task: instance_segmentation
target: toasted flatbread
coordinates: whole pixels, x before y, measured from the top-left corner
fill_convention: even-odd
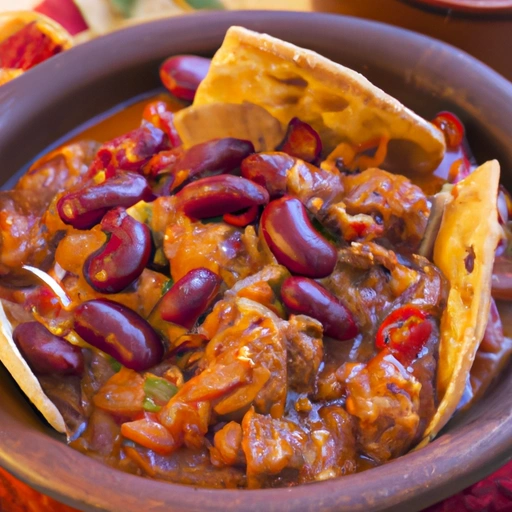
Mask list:
[[[188,107],[177,112],[174,116],[174,123],[185,148],[217,138],[232,137],[251,141],[256,151],[273,151],[282,140],[286,131],[279,121],[263,108],[251,103],[245,102],[240,104],[221,104],[217,103]]]
[[[66,425],[62,416],[57,408],[44,392],[37,378],[25,361],[13,340],[11,324],[7,317],[0,300],[0,360],[12,376],[14,376],[20,388],[53,428],[62,433],[67,433]]]
[[[466,178],[454,186],[451,192],[453,199],[446,207],[434,248],[434,262],[449,281],[450,287],[446,308],[441,319],[437,385],[437,391],[440,402],[435,415],[424,434],[426,440],[432,439],[448,421],[456,409],[462,397],[473,361],[484,334],[489,315],[493,264],[496,250],[502,232],[498,220],[496,197],[497,198],[500,170],[498,162],[494,160],[485,163]]]
[[[402,173],[430,173],[437,168],[444,154],[445,146],[444,136],[437,128],[373,85],[361,74],[331,61],[312,51],[303,49],[265,34],[261,34],[239,27],[231,27],[227,32],[223,44],[214,57],[208,74],[199,87],[193,103],[194,107],[215,103],[239,103],[250,102],[263,107],[285,126],[293,117],[297,117],[313,126],[320,136],[324,145],[324,153],[328,153],[342,142],[357,144],[384,137],[389,137],[387,157],[381,168]]]

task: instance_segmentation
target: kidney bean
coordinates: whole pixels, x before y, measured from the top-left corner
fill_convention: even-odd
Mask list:
[[[302,314],[307,315],[321,322],[323,326],[325,335],[341,340],[346,340],[354,338],[358,333],[358,328],[351,313],[339,299],[314,280],[308,278],[292,276],[286,279],[283,283],[281,290],[281,297],[285,305],[290,312],[294,314]]]
[[[268,190],[269,194],[272,199],[285,195],[287,188],[287,177],[288,171],[292,168],[295,163],[295,159],[284,153],[272,152],[274,153],[263,153],[253,154],[244,159],[241,164],[241,175],[245,178],[250,180],[262,186]]]
[[[270,249],[280,264],[284,265],[292,273],[316,278],[325,277],[333,272],[337,260],[337,252],[334,246],[314,229],[308,217],[306,209],[299,200],[291,197],[286,196],[273,201],[263,211],[260,224],[265,239]]]
[[[319,134],[308,124],[302,121],[295,116],[289,123],[286,135],[284,139],[275,150],[283,152],[307,162],[312,163],[318,160],[322,151],[322,143]]]
[[[159,152],[170,148],[169,140],[163,131],[151,124],[144,121],[142,126],[103,144],[98,151],[97,155],[85,177],[90,178],[100,169],[106,170],[109,177],[116,169],[132,171],[138,172],[147,161],[154,155]]]
[[[146,105],[143,112],[143,118],[162,130],[167,136],[172,147],[177,147],[181,145],[181,139],[177,130],[174,124],[174,116],[173,112],[169,110],[166,103],[162,101],[154,101]]]
[[[209,141],[192,146],[185,152],[181,160],[178,161],[173,171],[176,175],[179,172],[187,172],[187,178],[181,182],[183,183],[192,179],[205,177],[209,175],[228,173],[239,167],[244,158],[254,152],[254,147],[252,142],[245,140],[229,137]]]
[[[160,300],[156,306],[150,317],[157,315],[162,319],[182,326],[190,330],[194,325],[198,319],[206,310],[217,294],[222,280],[217,274],[206,268],[198,268],[190,271],[173,285]]]
[[[76,191],[67,193],[61,197],[57,203],[57,210],[62,221],[78,229],[88,229],[97,224],[109,209],[118,206],[129,207],[142,200],[149,201],[154,198],[152,191],[144,177],[134,172],[118,171],[110,178],[96,185],[90,184]]]
[[[94,299],[81,304],[74,310],[74,329],[86,342],[114,358],[127,368],[137,371],[144,371],[161,362],[164,355],[164,347],[159,337],[146,320],[124,305],[105,299]]]
[[[198,219],[208,218],[235,212],[252,206],[266,204],[269,199],[267,190],[247,179],[231,175],[218,175],[200,179],[185,186],[176,196],[177,201],[176,206],[190,217]]]
[[[83,267],[83,274],[88,283],[96,290],[103,293],[116,293],[123,290],[139,277],[150,259],[152,246],[151,241],[151,234],[149,228],[131,217],[123,208],[115,208],[106,214],[101,223],[101,227],[109,236],[107,241],[102,247],[87,258]]]
[[[43,325],[38,322],[34,321],[26,323],[20,324],[13,330],[13,339],[27,363],[36,374],[80,375],[83,371],[84,363],[83,355],[81,349],[62,338],[54,335]]]
[[[160,68],[160,77],[163,84],[168,90],[178,98],[189,101],[193,101],[197,89],[202,80],[206,77],[211,63],[210,59],[193,55],[180,55],[171,57],[164,61]]]

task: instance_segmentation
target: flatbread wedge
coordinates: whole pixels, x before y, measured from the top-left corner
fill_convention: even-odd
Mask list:
[[[446,207],[434,248],[434,262],[449,281],[450,287],[446,308],[441,319],[437,385],[439,404],[435,415],[425,432],[423,444],[435,437],[452,416],[461,400],[478,347],[483,337],[489,315],[490,305],[492,272],[495,253],[502,231],[498,221],[496,201],[500,172],[498,161],[494,160],[485,163],[462,181],[456,184],[451,192],[452,199]]]
[[[215,103],[239,103],[250,102],[263,107],[285,126],[294,116],[310,124],[319,134],[324,145],[324,152],[328,153],[342,142],[357,144],[384,137],[389,137],[387,156],[382,168],[402,173],[429,173],[435,170],[443,157],[445,149],[444,137],[438,129],[372,84],[363,76],[312,51],[303,49],[265,34],[261,34],[239,27],[231,27],[227,32],[223,44],[214,57],[208,74],[199,87],[193,103],[194,107]]]
[[[61,433],[67,433],[66,425],[62,416],[57,408],[44,392],[38,380],[22,356],[13,339],[12,334],[13,329],[9,321],[0,300],[0,360],[12,376],[15,376],[16,381],[21,389],[37,409],[54,429]]]

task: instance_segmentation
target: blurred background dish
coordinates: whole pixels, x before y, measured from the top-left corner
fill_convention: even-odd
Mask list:
[[[436,8],[454,10],[469,13],[475,13],[479,14],[483,13],[500,14],[512,13],[512,0],[407,0],[412,3],[416,3],[430,6]]]

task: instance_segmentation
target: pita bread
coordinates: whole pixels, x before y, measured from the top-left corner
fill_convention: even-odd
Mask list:
[[[331,61],[314,52],[300,48],[265,34],[261,34],[239,27],[231,27],[227,32],[223,44],[213,58],[209,73],[199,86],[193,103],[194,107],[215,103],[238,103],[248,102],[262,106],[285,126],[293,117],[297,117],[313,126],[320,136],[324,145],[324,149],[327,154],[341,142],[357,144],[388,136],[390,140],[386,160],[381,168],[403,173],[429,173],[434,171],[440,163],[445,151],[444,136],[437,128],[370,83],[366,78],[354,71]]]
[[[485,163],[466,178],[454,186],[451,192],[453,199],[446,207],[434,248],[434,262],[449,281],[450,287],[446,308],[441,319],[437,385],[439,405],[435,415],[424,434],[426,440],[432,439],[448,421],[456,409],[463,395],[467,379],[477,351],[484,334],[489,315],[490,305],[492,272],[496,248],[502,233],[498,220],[496,196],[498,191],[500,168],[497,160]]]
[[[217,138],[232,137],[252,141],[256,152],[271,151],[281,142],[285,135],[285,130],[279,121],[263,108],[251,103],[245,102],[240,104],[221,104],[217,103],[188,107],[177,112],[174,116],[174,123],[185,148]]]
[[[38,380],[22,356],[12,337],[12,326],[6,315],[0,300],[0,360],[12,376],[14,376],[17,383],[21,389],[52,427],[61,433],[67,433],[67,431],[64,420],[57,408],[51,401],[44,392]]]

